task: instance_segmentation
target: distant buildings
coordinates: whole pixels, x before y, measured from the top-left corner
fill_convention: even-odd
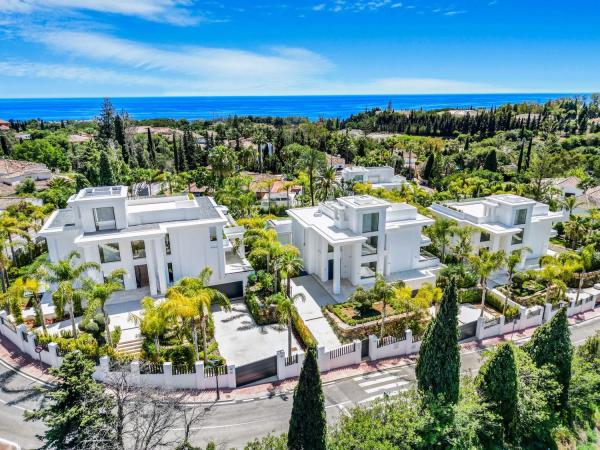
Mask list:
[[[247,278],[252,268],[243,256],[243,246],[237,246],[237,240],[242,239],[244,229],[229,222],[226,208],[216,205],[211,197],[188,198],[188,196],[155,197],[128,199],[126,186],[85,188],[68,200],[68,208],[54,211],[38,234],[47,239],[49,259],[54,262],[66,257],[73,249],[80,253],[82,261],[95,262],[101,265],[101,272],[90,271],[89,276],[99,281],[115,269],[122,268],[128,272],[123,279],[124,290],[147,289],[151,295],[163,294],[172,283],[185,276],[197,276],[203,268],[209,267],[214,271],[209,284],[232,297],[242,296]]]
[[[35,181],[49,180],[51,177],[51,172],[45,164],[33,162],[7,159],[0,159],[0,182],[10,186],[15,186],[25,179],[29,178]]]
[[[422,247],[429,244],[429,239],[421,235],[422,227],[433,224],[433,220],[417,213],[417,208],[404,203],[391,203],[368,195],[344,197],[322,203],[316,207],[288,209],[289,220],[274,220],[269,222],[268,227],[275,229],[282,243],[291,243],[300,249],[306,272],[315,275],[336,294],[340,293],[343,284],[354,286],[372,283],[377,273],[383,274],[388,281],[403,280],[411,287],[418,288],[425,282],[435,282],[436,273],[440,266],[438,259],[421,251]]]
[[[563,212],[551,212],[548,205],[526,198],[511,194],[504,194],[490,196],[478,199],[455,202],[447,202],[442,204],[434,203],[429,208],[435,215],[455,221],[459,226],[471,226],[477,230],[472,237],[472,243],[475,252],[482,247],[494,251],[503,250],[508,254],[514,250],[527,247],[529,251],[523,254],[523,265],[526,259],[537,259],[547,254],[549,240],[553,233],[552,224],[564,220]]]
[[[394,169],[388,166],[376,167],[370,167],[355,166],[351,167],[347,167],[342,170],[341,176],[344,181],[351,184],[356,182],[368,184],[371,184],[373,189],[381,188],[389,190],[394,189],[400,189],[406,181],[406,178],[402,176],[394,174]]]

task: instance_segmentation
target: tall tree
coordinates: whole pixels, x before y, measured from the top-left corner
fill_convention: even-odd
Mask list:
[[[117,114],[114,121],[114,129],[115,129],[114,133],[116,142],[123,148],[125,147],[125,131],[127,124],[127,119],[126,115],[122,116],[122,115]]]
[[[484,161],[483,169],[486,170],[493,172],[497,172],[498,168],[496,149],[492,149],[492,150],[488,152]]]
[[[178,173],[182,170],[179,151],[177,145],[177,138],[175,133],[173,133],[172,138],[172,142],[174,161],[174,168],[176,173]]]
[[[0,148],[4,156],[10,156],[11,150],[5,135],[0,135]]]
[[[111,186],[115,185],[115,180],[113,172],[108,155],[107,151],[103,150],[100,154],[99,169],[99,182],[101,186]]]
[[[433,169],[435,161],[435,157],[434,152],[430,153],[426,161],[426,163],[423,172],[423,179],[428,180],[430,180],[433,174]]]
[[[193,133],[190,129],[185,129],[183,136],[183,154],[185,163],[187,167],[187,169],[192,170],[196,169],[197,166],[196,161],[196,146],[195,139]]]
[[[483,317],[487,292],[487,282],[491,274],[503,267],[506,262],[505,254],[504,251],[491,252],[486,248],[482,248],[479,254],[470,255],[469,257],[470,263],[479,280],[480,287],[482,291],[481,298],[481,307],[480,316]]]
[[[288,433],[288,450],[326,450],[326,417],[324,405],[324,398],[317,360],[317,350],[313,347],[308,347],[297,386],[294,392],[293,404]]]
[[[309,182],[309,190],[311,202],[311,206],[315,205],[316,184],[315,181],[319,170],[320,170],[326,166],[326,158],[324,153],[312,147],[304,146],[297,162],[297,167],[298,169],[306,172]]]
[[[43,449],[58,449],[111,448],[115,441],[114,427],[115,419],[113,413],[113,401],[102,385],[99,384],[91,377],[95,369],[93,363],[78,351],[68,352],[64,358],[61,367],[48,369],[59,380],[51,387],[43,388],[47,400],[42,407],[32,412],[27,412],[25,416],[27,421],[43,421],[46,426],[44,434],[38,437],[44,442]]]
[[[573,352],[567,318],[566,307],[562,307],[550,321],[536,329],[530,341],[524,344],[523,348],[531,357],[538,367],[550,366],[557,382],[561,385],[560,405],[564,408],[568,402],[568,395],[571,378],[571,367]]]
[[[419,391],[441,397],[441,401],[454,404],[458,402],[459,392],[459,376],[460,358],[458,342],[458,305],[456,281],[451,279],[444,291],[439,311],[434,319],[429,323],[420,348],[420,353],[416,368],[416,373]]]
[[[98,127],[98,137],[105,143],[107,143],[115,137],[115,111],[110,99],[104,98],[100,113],[96,120]]]
[[[150,162],[154,165],[156,162],[156,153],[155,146],[150,127],[148,127],[147,130],[147,150],[150,160]]]
[[[499,346],[485,357],[485,362],[481,367],[476,378],[476,384],[483,399],[492,406],[494,410],[502,419],[505,436],[510,442],[514,433],[515,424],[518,414],[519,393],[517,364],[515,358],[515,349],[512,343],[506,343]]]

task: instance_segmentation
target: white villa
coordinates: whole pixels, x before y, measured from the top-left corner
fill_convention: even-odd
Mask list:
[[[522,266],[526,264],[526,259],[536,261],[547,254],[549,240],[553,233],[552,224],[563,220],[563,212],[551,212],[548,205],[523,197],[511,194],[490,195],[484,198],[438,204],[434,203],[428,208],[438,216],[456,221],[461,226],[472,226],[479,230],[473,234],[472,241],[474,249],[487,248],[491,251],[504,250],[507,254],[516,249],[527,247],[531,250],[524,254]]]
[[[80,253],[81,260],[99,263],[103,272],[90,271],[89,276],[101,282],[105,275],[118,268],[128,271],[123,280],[125,290],[146,289],[151,295],[164,294],[170,284],[185,276],[197,276],[204,267],[209,267],[214,271],[209,284],[232,297],[242,296],[247,277],[252,268],[243,255],[243,245],[239,246],[239,255],[233,248],[234,239],[242,239],[244,227],[235,227],[228,217],[226,207],[218,206],[211,197],[168,196],[162,197],[128,198],[127,187],[123,186],[85,188],[69,199],[67,208],[55,211],[38,234],[47,240],[50,261],[56,261],[65,257],[74,249]]]
[[[406,182],[406,178],[402,176],[394,174],[394,169],[388,166],[376,167],[370,167],[355,166],[344,168],[341,173],[341,177],[345,182],[350,183],[354,182],[367,183],[371,184],[373,189],[382,188],[389,190],[396,189],[400,189],[402,185]]]
[[[287,211],[291,220],[273,220],[267,225],[276,230],[281,241],[285,243],[291,243],[300,249],[306,271],[317,276],[333,294],[340,294],[341,289],[372,283],[377,272],[383,274],[388,281],[402,280],[412,287],[417,289],[424,282],[435,282],[436,274],[440,267],[439,259],[421,252],[421,248],[431,242],[421,234],[423,227],[432,224],[433,220],[417,213],[417,208],[404,203],[391,203],[368,195],[344,197],[322,203],[318,207],[296,208]]]

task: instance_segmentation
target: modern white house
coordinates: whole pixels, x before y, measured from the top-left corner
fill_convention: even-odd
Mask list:
[[[101,272],[90,271],[89,276],[98,281],[117,268],[125,269],[127,273],[122,281],[126,290],[145,289],[152,295],[164,294],[169,286],[180,278],[186,276],[197,276],[203,268],[209,267],[214,271],[209,283],[231,297],[242,297],[247,277],[253,269],[243,256],[243,245],[237,245],[236,239],[242,239],[244,229],[229,221],[226,207],[218,206],[211,197],[168,196],[160,197],[129,198],[126,186],[84,188],[69,199],[67,208],[58,210],[53,213],[39,233],[47,242],[50,261],[57,261],[64,258],[73,250],[78,251],[82,260],[101,264]]]
[[[314,207],[288,209],[289,221],[279,220],[270,221],[268,226],[276,230],[281,241],[292,244],[300,249],[306,273],[315,275],[334,294],[359,285],[373,283],[377,273],[383,274],[388,281],[402,280],[412,287],[417,289],[424,282],[434,282],[441,263],[438,259],[423,252],[421,248],[429,244],[430,240],[421,234],[423,227],[432,224],[433,220],[418,213],[416,208],[405,203],[392,203],[367,195],[343,197],[322,203]]]
[[[526,260],[536,260],[547,254],[549,240],[553,233],[552,225],[563,220],[563,212],[553,212],[549,210],[549,206],[521,196],[510,194],[502,194],[475,199],[456,202],[452,201],[441,204],[434,203],[429,208],[435,215],[453,220],[461,226],[471,226],[478,230],[473,233],[472,242],[473,247],[476,252],[481,248],[487,248],[491,251],[503,250],[508,254],[514,250],[526,247],[530,250],[523,254],[523,261],[521,266],[525,265]]]
[[[406,178],[402,176],[394,174],[394,169],[388,166],[376,167],[370,167],[355,166],[344,168],[340,174],[345,183],[353,183],[358,182],[367,184],[371,184],[373,189],[382,188],[389,190],[396,189],[400,189],[402,185],[406,182]]]

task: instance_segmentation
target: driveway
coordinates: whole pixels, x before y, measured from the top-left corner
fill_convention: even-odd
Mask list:
[[[238,366],[274,356],[278,350],[284,350],[287,356],[288,342],[288,334],[287,327],[278,324],[260,326],[255,323],[244,302],[232,302],[232,311],[226,312],[220,309],[212,311],[215,328],[215,337],[218,343],[220,353],[227,361],[229,365],[233,363]],[[302,349],[292,334],[292,350],[298,351]]]
[[[292,295],[301,294],[304,296],[304,301],[300,300],[296,300],[296,306],[300,315],[320,346],[324,346],[326,350],[334,349],[342,345],[327,320],[323,315],[321,308],[328,304],[337,303],[335,299],[310,275],[292,279]]]

